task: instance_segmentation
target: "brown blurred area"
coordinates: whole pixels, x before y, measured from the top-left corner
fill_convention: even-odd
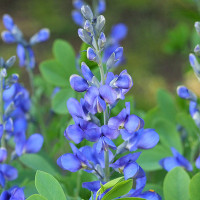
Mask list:
[[[137,107],[144,109],[150,108],[155,105],[156,91],[160,88],[165,88],[171,91],[175,97],[177,85],[185,83],[189,87],[191,82],[193,89],[199,86],[192,72],[184,76],[183,74],[190,70],[188,59],[188,54],[193,51],[194,44],[199,41],[194,29],[194,22],[200,19],[197,5],[194,0],[167,0],[163,1],[155,0],[107,0],[107,9],[104,14],[106,18],[106,34],[109,34],[112,25],[120,22],[125,23],[128,27],[128,33],[127,37],[122,43],[126,59],[126,63],[122,68],[126,68],[133,78],[134,86],[129,94],[133,95],[136,100]],[[6,13],[10,14],[27,39],[29,38],[41,28],[46,27],[51,30],[51,39],[47,42],[38,45],[34,47],[36,58],[38,64],[42,61],[53,57],[51,48],[54,40],[58,38],[64,39],[71,43],[77,53],[78,53],[81,44],[81,40],[77,37],[77,30],[78,26],[72,21],[71,12],[73,9],[71,0],[6,0],[0,0],[0,16]],[[0,39],[0,55],[6,59],[16,54],[16,44],[5,44]],[[25,70],[20,71],[16,64],[15,71],[21,72],[21,81],[26,82],[27,78]],[[0,30],[3,31],[4,27],[1,21],[0,26]],[[117,74],[123,69],[120,67],[116,71]],[[38,65],[34,72],[39,73]]]

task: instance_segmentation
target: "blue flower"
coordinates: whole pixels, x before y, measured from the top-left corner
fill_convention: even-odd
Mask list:
[[[39,152],[42,147],[43,143],[44,140],[42,135],[37,133],[33,134],[27,139],[26,140],[25,132],[19,132],[15,134],[15,151],[18,156],[20,156],[24,153],[35,153]]]
[[[200,169],[200,156],[198,156],[195,162],[196,167],[199,169]]]
[[[48,29],[45,28],[40,30],[40,31],[31,37],[29,41],[27,41],[25,40],[21,31],[14,22],[12,18],[7,14],[6,13],[3,17],[3,21],[4,25],[7,30],[8,31],[3,31],[1,35],[4,42],[9,43],[17,43],[17,55],[19,58],[19,65],[21,66],[25,66],[32,69],[33,68],[35,67],[35,58],[34,53],[32,49],[32,46],[38,43],[43,42],[49,39],[50,34]]]
[[[173,154],[173,157],[167,157],[159,161],[160,164],[165,170],[169,171],[176,167],[182,167],[189,171],[192,171],[193,169],[193,168],[189,161],[179,153],[176,149],[172,147],[171,150]]]
[[[2,192],[0,198],[0,200],[25,200],[25,197],[23,188],[17,187],[19,186],[15,186],[11,188],[10,189]]]
[[[139,129],[143,128],[144,124],[144,122],[142,119],[135,115],[130,115],[130,103],[126,102],[126,108],[125,108],[115,117],[110,118],[108,122],[108,126],[115,129],[119,129],[123,139],[126,140],[130,139],[133,136],[134,132],[138,131]]]
[[[6,180],[10,181],[14,180],[18,177],[18,173],[16,169],[13,167],[7,164],[0,164],[0,184],[3,188],[5,186]]]

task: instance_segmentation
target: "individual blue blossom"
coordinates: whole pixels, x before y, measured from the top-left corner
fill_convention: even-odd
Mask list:
[[[139,153],[129,154],[120,158],[115,162],[111,164],[110,163],[110,167],[114,168],[115,169],[119,172],[121,173],[123,172],[125,180],[133,177],[137,174],[140,168],[138,164],[137,165],[136,161],[140,155],[141,153],[142,152],[137,152]]]
[[[8,190],[2,192],[0,198],[0,200],[25,200],[24,189],[17,186],[15,186],[13,187]]]
[[[200,169],[200,156],[198,156],[195,162],[196,168]]]
[[[186,99],[192,101],[196,101],[197,99],[196,95],[190,90],[186,87],[184,86],[178,86],[177,91],[178,96],[184,99]]]
[[[27,139],[26,138],[25,132],[20,132],[16,133],[14,137],[15,137],[15,151],[18,157],[25,153],[35,153],[39,152],[42,147],[43,143],[44,140],[42,135],[37,133],[33,134]]]
[[[142,119],[135,115],[130,115],[130,103],[126,102],[126,108],[123,109],[117,116],[110,118],[108,122],[108,126],[112,128],[117,129],[119,130],[121,134],[123,139],[126,140],[132,137],[134,133],[135,132],[140,129],[143,128],[144,124],[144,122]]]
[[[10,181],[14,180],[18,177],[18,173],[17,169],[7,164],[0,164],[0,183],[1,187],[5,187],[6,181]]]
[[[176,167],[182,167],[186,169],[188,171],[192,171],[193,169],[193,168],[189,161],[179,153],[176,149],[172,147],[171,150],[173,154],[173,157],[168,157],[161,159],[159,163],[160,163],[160,164],[165,170],[169,171]]]
[[[3,17],[3,21],[4,25],[7,30],[2,32],[1,36],[2,36],[3,41],[7,43],[17,43],[17,55],[19,59],[19,65],[22,66],[26,66],[27,68],[31,68],[31,69],[35,67],[35,58],[34,53],[32,49],[32,46],[38,43],[43,42],[49,39],[49,34],[50,36],[49,30],[45,28],[40,30],[40,31],[31,37],[29,41],[27,41],[25,40],[22,32],[21,31],[14,22],[10,15],[6,14]]]

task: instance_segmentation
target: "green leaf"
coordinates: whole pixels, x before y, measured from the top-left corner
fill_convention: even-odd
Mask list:
[[[23,155],[19,158],[22,163],[28,167],[36,171],[37,170],[41,170],[55,175],[59,173],[54,169],[55,168],[51,166],[50,163],[46,162],[48,161],[43,158],[43,157],[38,154],[25,154]]]
[[[146,171],[152,171],[162,169],[161,164],[160,166],[159,161],[163,158],[170,156],[171,156],[171,151],[168,149],[159,144],[153,148],[148,150],[149,151],[144,150],[140,156],[137,161],[140,166]]]
[[[80,58],[79,62],[80,60],[79,64],[81,65],[82,62],[85,62],[89,68],[93,69],[94,68],[98,67],[97,63],[92,61],[88,60],[87,55],[87,48],[91,46],[85,43],[82,43],[80,51]]]
[[[175,122],[176,112],[176,107],[174,101],[172,97],[167,91],[163,90],[159,90],[157,94],[157,99],[158,105],[161,111],[162,115],[162,117],[163,117],[173,122]]]
[[[31,196],[26,199],[27,200],[48,200],[46,198],[38,194],[35,194]]]
[[[59,39],[58,39],[54,42],[53,47],[53,53],[57,61],[63,66],[64,72],[68,74],[72,74],[72,72],[76,72],[76,60],[75,53],[73,48],[67,41]]]
[[[177,168],[172,169],[166,176],[164,180],[163,188],[164,196],[165,200],[189,200],[189,184],[190,180],[189,176],[184,169],[180,167],[175,167]]]
[[[71,75],[71,73],[69,74],[65,73],[64,70],[63,66],[58,62],[55,60],[49,60],[41,63],[39,68],[42,75],[47,82],[55,86],[64,87],[69,86],[69,75]]]
[[[169,121],[165,119],[157,119],[153,125],[151,126],[154,127],[157,133],[159,134],[161,143],[164,145],[169,147],[169,148],[173,147],[177,149],[181,154],[182,152],[182,145],[181,140],[179,134],[176,129],[176,125]]]
[[[198,173],[194,176],[192,178],[189,185],[189,189],[190,199],[193,200],[200,200],[200,172]]]
[[[66,198],[62,188],[58,181],[51,175],[45,172],[41,171],[37,171],[36,173],[35,182],[36,188],[39,193],[40,194],[45,197],[49,200],[66,200]]]
[[[66,88],[68,89],[62,89],[57,93],[55,95],[52,100],[52,108],[55,113],[60,114],[66,114],[68,113],[67,104],[66,104],[68,99],[75,96],[75,92],[70,88]]]
[[[132,179],[128,179],[130,180],[123,181],[119,183],[118,183],[108,192],[103,196],[102,200],[111,200],[124,195],[126,194],[132,189],[133,181]]]
[[[114,179],[108,182],[102,186],[99,190],[101,193],[101,194],[108,189],[114,186],[119,182],[124,179],[124,177],[121,177]]]

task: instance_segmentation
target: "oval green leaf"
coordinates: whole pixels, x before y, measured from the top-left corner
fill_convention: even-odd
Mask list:
[[[51,175],[45,172],[41,171],[37,171],[36,174],[35,181],[35,185],[38,192],[40,194],[49,200],[66,200],[66,197],[62,188],[58,181]]]
[[[172,169],[166,176],[164,180],[163,188],[164,196],[165,200],[189,200],[189,186],[190,180],[189,176],[184,169],[180,167],[175,167],[177,168]]]
[[[194,176],[193,176],[190,182],[189,188],[190,198],[192,200],[200,200],[200,173],[198,173]]]
[[[46,198],[38,194],[33,194],[35,195],[32,195],[25,200],[48,200]]]

